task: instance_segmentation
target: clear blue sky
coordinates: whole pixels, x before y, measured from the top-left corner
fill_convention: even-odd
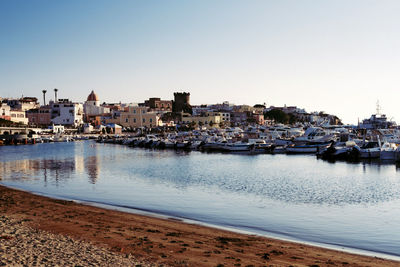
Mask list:
[[[214,103],[226,100],[238,104],[297,105],[310,111],[319,110],[335,114],[348,123],[355,123],[375,112],[375,103],[379,99],[384,113],[400,122],[400,110],[398,103],[400,84],[400,1],[369,0],[305,1],[294,0],[258,1],[213,0],[183,1],[130,1],[107,1],[95,0],[73,1],[35,1],[5,0],[0,2],[0,97],[35,96],[42,100],[41,90],[59,88],[59,97],[83,102],[93,88],[104,102],[141,102],[150,97],[158,96],[164,99],[173,99],[173,91],[190,91],[192,104]],[[46,99],[54,97],[51,91]]]

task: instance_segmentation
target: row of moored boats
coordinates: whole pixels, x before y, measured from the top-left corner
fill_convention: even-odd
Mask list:
[[[368,131],[364,130],[350,129],[338,127],[325,128],[317,127],[310,127],[306,129],[281,126],[266,129],[254,128],[243,130],[239,128],[219,129],[204,131],[181,132],[158,135],[151,134],[138,137],[116,137],[100,136],[97,142],[106,143],[116,143],[136,147],[164,149],[173,149],[196,150],[211,152],[243,153],[254,154],[268,153],[273,154],[283,153],[292,154],[298,154],[302,153],[315,154],[323,159],[332,160],[342,160],[355,161],[363,159],[400,160],[400,133],[395,129],[390,130],[386,129]]]

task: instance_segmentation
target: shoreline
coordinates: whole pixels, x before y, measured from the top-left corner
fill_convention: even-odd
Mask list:
[[[221,264],[226,266],[267,265],[279,266],[292,264],[297,266],[322,265],[333,264],[341,266],[399,266],[399,261],[357,254],[352,254],[346,251],[330,249],[312,245],[251,234],[234,232],[196,223],[182,221],[172,218],[160,218],[147,215],[128,213],[116,210],[102,208],[75,201],[70,201],[55,199],[0,185],[0,211],[4,215],[26,220],[29,226],[39,230],[71,237],[90,242],[116,253],[130,255],[137,259],[156,264],[163,264],[173,266],[214,266]]]
[[[162,214],[142,209],[106,204],[99,202],[95,202],[64,197],[56,197],[38,192],[27,191],[14,187],[8,187],[12,189],[23,191],[31,194],[45,197],[53,199],[58,199],[67,201],[71,201],[77,204],[91,206],[103,209],[117,211],[131,214],[144,216],[166,220],[175,220],[182,223],[202,226],[240,234],[272,239],[299,244],[300,245],[306,245],[353,254],[370,257],[375,257],[389,260],[398,261],[400,262],[400,256],[389,254],[382,252],[365,250],[357,248],[347,247],[335,244],[312,242],[314,241],[306,241],[298,239],[286,237],[282,235],[272,233],[268,234],[262,234],[226,226],[219,225],[195,220],[191,219],[178,217],[173,215]]]
[[[180,217],[169,214],[163,214],[150,211],[143,209],[132,207],[127,207],[92,201],[76,199],[60,196],[53,196],[49,194],[21,189],[17,187],[7,186],[0,183],[0,185],[17,191],[27,192],[27,193],[52,199],[56,199],[68,201],[71,201],[77,204],[95,207],[103,209],[117,211],[130,214],[150,217],[165,220],[175,220],[182,223],[202,226],[219,230],[231,232],[246,235],[248,235],[294,243],[301,245],[305,245],[343,252],[363,256],[381,258],[400,262],[400,256],[377,251],[366,250],[354,247],[346,247],[342,245],[336,244],[323,243],[308,241],[287,237],[283,235],[274,233],[264,234],[222,225],[199,221],[193,219]]]

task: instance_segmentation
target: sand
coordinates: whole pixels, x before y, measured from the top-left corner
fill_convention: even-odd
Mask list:
[[[48,198],[0,186],[0,265],[53,266],[57,263],[61,266],[198,266],[393,266],[400,266],[400,262],[373,257],[352,254],[313,246],[250,235],[246,235],[198,225],[185,223],[172,219],[163,219],[94,207],[73,202]]]

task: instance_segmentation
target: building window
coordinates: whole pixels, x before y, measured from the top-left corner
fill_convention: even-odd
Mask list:
[[[134,117],[133,122],[136,123],[136,119]]]
[[[144,117],[142,121],[143,121],[144,124],[145,122],[145,118]]]
[[[142,110],[142,113],[145,114],[147,112],[144,110]]]
[[[150,117],[149,122],[152,123],[152,118],[151,119]]]
[[[136,110],[134,108],[133,113],[136,114]]]
[[[126,117],[126,123],[130,122],[129,121],[128,117],[127,119]]]

